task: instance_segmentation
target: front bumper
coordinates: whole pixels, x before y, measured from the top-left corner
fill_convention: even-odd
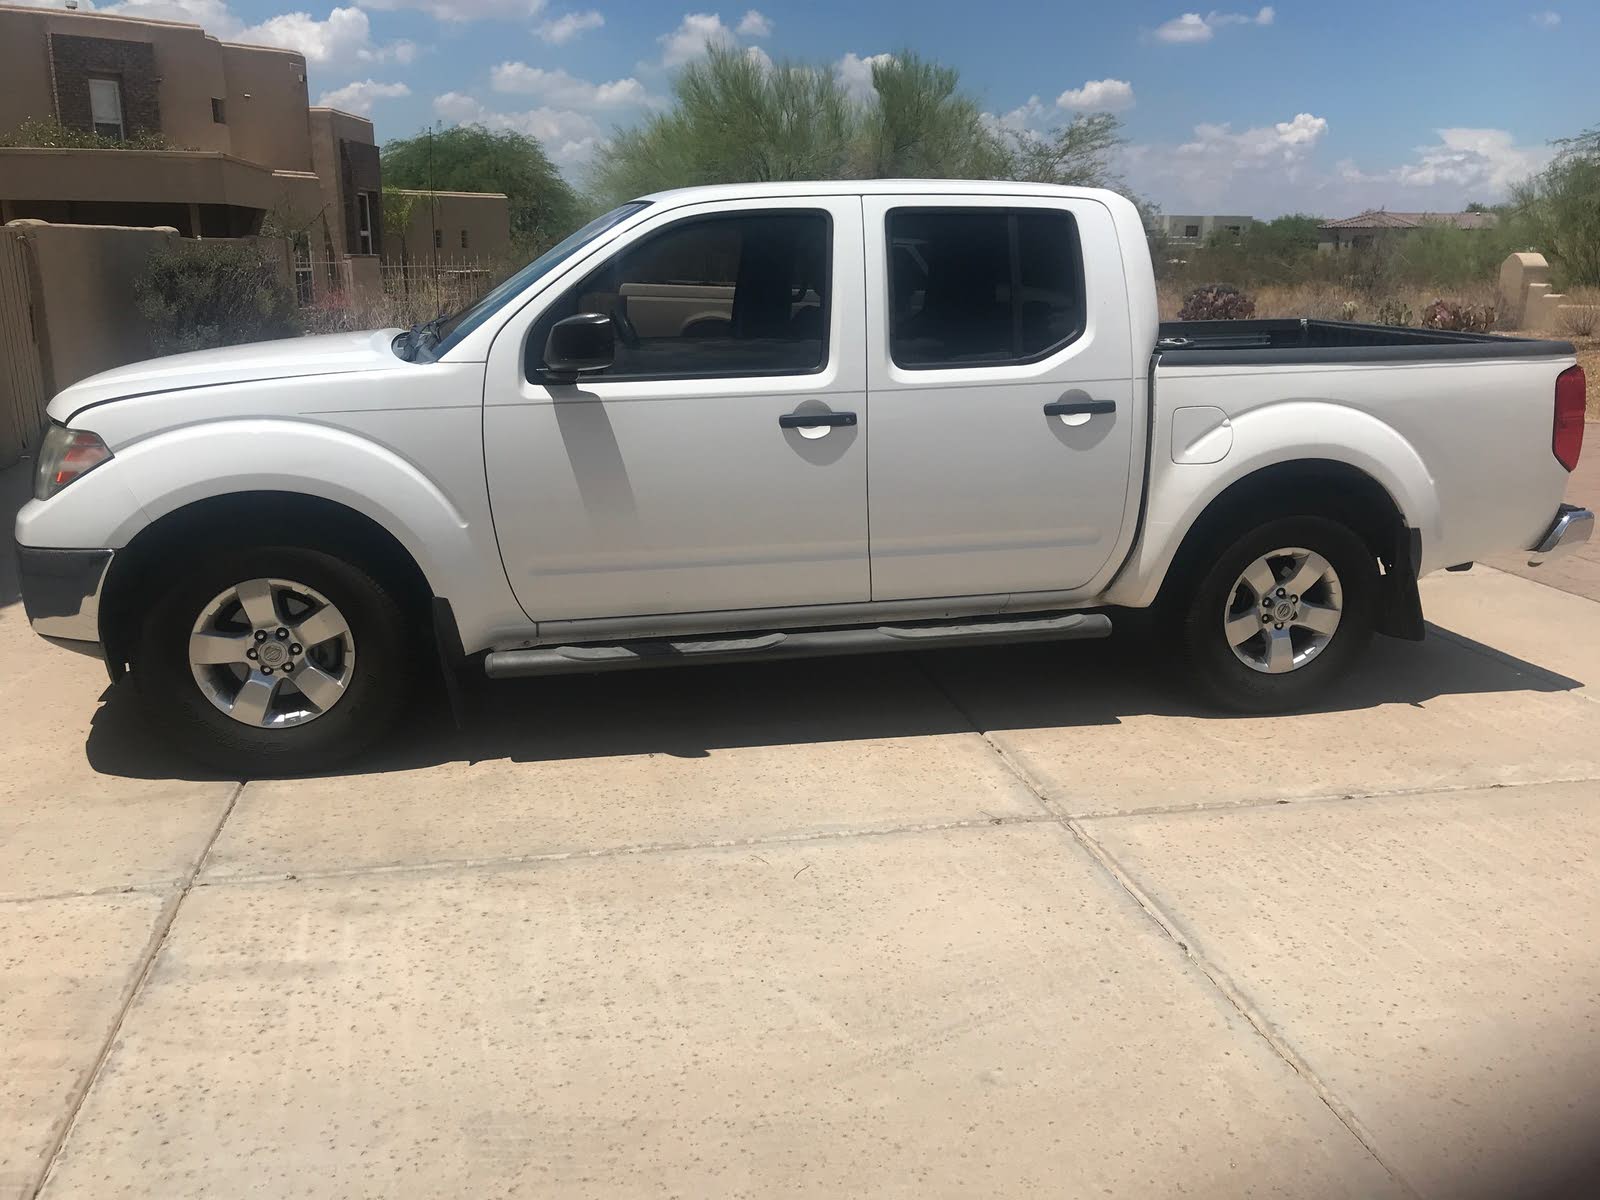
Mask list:
[[[1589,541],[1592,535],[1596,516],[1591,510],[1574,505],[1562,504],[1552,525],[1538,544],[1529,551],[1529,565],[1536,565],[1546,559],[1567,553]]]
[[[114,552],[110,549],[44,549],[16,545],[20,589],[26,614],[35,631],[50,641],[92,654],[101,654],[99,618],[101,594]]]

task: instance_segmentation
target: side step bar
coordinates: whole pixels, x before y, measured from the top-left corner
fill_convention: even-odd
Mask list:
[[[719,638],[639,641],[619,643],[540,647],[489,652],[485,660],[485,673],[492,678],[573,674],[682,665],[832,656],[1037,641],[1109,637],[1112,627],[1108,616],[1098,613],[1069,612],[1022,618],[826,629],[781,631]]]

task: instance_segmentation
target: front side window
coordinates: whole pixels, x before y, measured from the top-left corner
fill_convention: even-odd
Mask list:
[[[890,354],[898,366],[921,369],[974,365],[1001,365],[1035,361],[1061,348],[1083,331],[1084,319],[1082,272],[1075,221],[1061,210],[992,208],[964,210],[909,208],[888,213]]]
[[[1200,225],[1191,224],[1184,227],[1184,236],[1187,238],[1198,238],[1200,234]]]
[[[614,365],[594,375],[601,379],[677,378],[795,374],[820,370],[826,362],[830,267],[829,216],[819,211],[780,211],[689,219],[641,240],[606,262],[557,299],[534,326],[527,346],[530,377],[539,371],[551,325],[578,312],[610,315],[615,335]]]
[[[92,121],[95,133],[100,136],[120,141],[126,139],[122,108],[120,83],[116,79],[91,78],[88,83]]]

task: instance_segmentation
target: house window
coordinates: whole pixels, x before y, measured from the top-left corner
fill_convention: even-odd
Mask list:
[[[1234,236],[1240,236],[1242,232],[1241,226],[1237,225],[1230,225],[1226,227],[1228,233]]]
[[[358,254],[373,254],[373,245],[371,199],[369,193],[360,192],[356,194],[357,208],[357,230]]]
[[[223,99],[219,98],[212,98],[211,103],[212,114],[214,123],[221,124],[226,124],[225,109],[225,103]]]
[[[435,250],[442,249],[442,230],[435,228],[433,236],[433,247]]]
[[[125,131],[120,83],[116,79],[90,78],[88,84],[93,128],[96,135],[120,141],[125,139]]]
[[[1200,235],[1200,226],[1197,224],[1189,224],[1184,227],[1184,237],[1189,238],[1198,238]]]
[[[464,250],[468,248],[469,241],[468,236],[468,232],[464,227],[460,232],[460,247]]]

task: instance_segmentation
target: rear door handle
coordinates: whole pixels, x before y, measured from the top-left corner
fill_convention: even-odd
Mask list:
[[[1116,409],[1116,401],[1108,400],[1068,401],[1063,400],[1045,404],[1042,409],[1045,415],[1065,416],[1072,415],[1097,415],[1114,413]]]
[[[782,429],[800,429],[823,426],[836,427],[857,425],[857,413],[848,411],[838,412],[794,413],[780,415],[778,423]]]

